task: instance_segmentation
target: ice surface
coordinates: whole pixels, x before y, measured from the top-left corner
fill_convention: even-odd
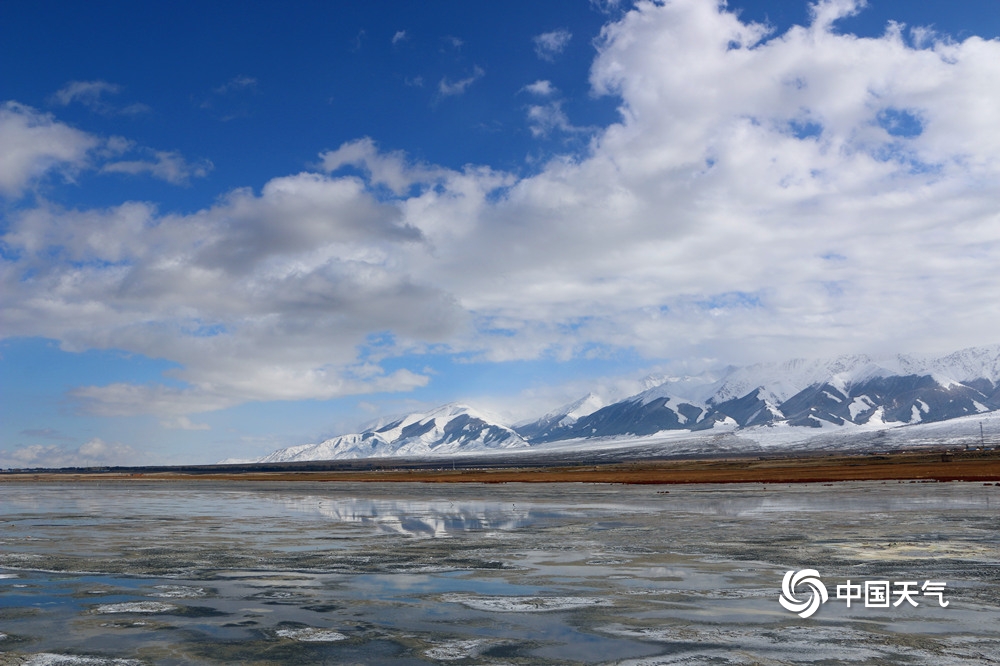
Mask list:
[[[273,483],[139,483],[1,485],[0,573],[26,586],[0,585],[1,664],[272,664],[377,663],[391,666],[432,661],[485,664],[698,664],[827,663],[990,664],[1000,652],[1000,577],[1000,486],[969,483],[748,484],[658,487],[573,484],[470,485]],[[850,607],[832,599],[834,586],[847,580],[946,580],[947,609],[934,602],[885,610]],[[831,589],[831,600],[805,621],[777,603],[785,571],[814,568]]]
[[[171,604],[158,602],[147,601],[143,602],[138,602],[107,604],[100,605],[95,608],[94,612],[102,614],[137,613],[150,614],[171,612],[177,610],[177,606]]]
[[[33,655],[25,661],[15,662],[27,666],[124,666],[142,666],[140,661],[128,659],[116,659],[96,657],[89,657],[63,654],[42,653]]]
[[[461,660],[478,657],[482,651],[491,645],[491,641],[479,639],[471,640],[455,640],[442,642],[424,651],[424,654],[431,659],[444,661]]]
[[[472,609],[497,612],[511,612],[515,613],[561,611],[596,606],[608,606],[613,604],[607,599],[588,597],[560,597],[492,596],[444,595],[443,601],[460,603]]]

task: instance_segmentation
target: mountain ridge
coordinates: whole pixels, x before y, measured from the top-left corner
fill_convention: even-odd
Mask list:
[[[638,393],[607,405],[594,391],[532,421],[507,426],[469,406],[456,402],[425,412],[398,417],[361,432],[342,435],[321,442],[280,449],[254,462],[273,462],[402,456],[424,456],[526,450],[564,441],[625,440],[663,434],[727,432],[751,429],[764,434],[777,425],[783,433],[831,432],[880,429],[938,422],[1000,410],[1000,344],[964,349],[939,357],[898,354],[881,358],[859,353],[823,359],[800,359],[728,368],[696,376],[668,377]]]

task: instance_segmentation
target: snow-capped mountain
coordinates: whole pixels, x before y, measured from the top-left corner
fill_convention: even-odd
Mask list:
[[[256,462],[281,462],[398,456],[413,456],[543,448],[571,440],[581,443],[639,438],[647,445],[650,437],[736,432],[760,444],[770,432],[784,441],[811,438],[815,432],[855,434],[909,425],[937,423],[1000,410],[1000,345],[967,349],[939,358],[902,355],[880,358],[864,355],[730,367],[693,377],[661,377],[647,383],[648,389],[608,405],[594,393],[511,429],[463,405],[448,405],[425,414],[413,414],[358,433],[336,437],[325,442],[282,449]]]
[[[529,446],[528,442],[510,428],[490,421],[487,417],[465,405],[449,404],[424,414],[412,414],[384,425],[358,433],[338,436],[317,444],[300,445],[279,450],[254,462],[293,462],[317,460],[371,458],[394,456],[414,456],[524,448]]]
[[[527,440],[534,441],[547,441],[551,434],[560,432],[572,426],[581,418],[589,415],[605,406],[605,402],[598,396],[591,392],[579,399],[550,412],[536,420],[514,426],[514,428],[518,434]]]
[[[721,426],[747,427],[783,423],[794,426],[821,427],[824,423],[833,425],[879,423],[898,425],[945,420],[1000,409],[1000,345],[964,350],[939,359],[899,355],[883,360],[864,355],[843,356],[832,359],[786,361],[730,369],[712,383],[699,378],[669,379],[661,384],[575,420],[535,431],[531,423],[516,429],[533,442],[630,435],[643,436],[667,430],[689,430],[695,432]]]

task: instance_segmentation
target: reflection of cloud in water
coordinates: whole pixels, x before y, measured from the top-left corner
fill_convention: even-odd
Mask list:
[[[312,496],[298,498],[282,497],[278,500],[286,506],[308,512],[316,512],[337,522],[359,524],[372,527],[382,532],[425,537],[445,537],[453,534],[472,531],[499,531],[521,528],[542,518],[545,513],[529,505],[520,509],[516,503],[480,501],[420,500],[397,500],[362,498],[342,498],[334,499]]]
[[[765,516],[773,514],[817,513],[864,514],[882,513],[889,515],[905,511],[980,509],[989,506],[989,496],[971,497],[966,493],[953,496],[939,492],[920,492],[927,486],[893,483],[878,487],[866,486],[858,487],[857,483],[844,482],[825,486],[810,484],[801,486],[748,484],[743,493],[726,492],[730,489],[695,490],[685,495],[682,490],[672,488],[670,497],[663,500],[664,505],[658,508],[675,512],[740,517]]]

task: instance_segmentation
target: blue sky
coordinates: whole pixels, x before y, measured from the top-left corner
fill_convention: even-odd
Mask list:
[[[648,373],[691,372],[715,365],[856,352],[942,352],[996,342],[1000,211],[1000,13],[993,2],[730,2],[679,0],[664,3],[526,2],[79,3],[11,0],[0,5],[0,300],[0,466],[209,462],[322,439],[383,416],[461,399],[511,421],[538,414],[593,389],[624,396]]]

